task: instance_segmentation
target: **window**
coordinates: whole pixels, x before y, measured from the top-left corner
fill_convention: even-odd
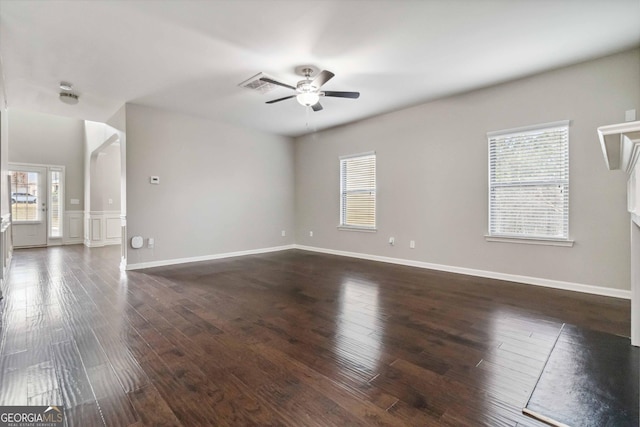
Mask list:
[[[568,149],[568,120],[549,124],[489,133],[489,235],[493,237],[504,237],[549,240],[568,240],[569,172]]]
[[[50,167],[49,170],[49,207],[48,211],[49,217],[49,238],[61,238],[63,235],[62,225],[63,209],[63,204],[64,198],[63,194],[64,186],[64,169],[54,167]]]
[[[375,212],[376,208],[376,156],[373,152],[340,157],[340,172],[341,192],[340,215],[340,227],[367,230],[375,230],[376,224]]]
[[[38,172],[24,171],[11,171],[11,196],[12,220],[19,222],[36,222],[41,221],[40,210],[38,206],[38,195],[40,174]]]

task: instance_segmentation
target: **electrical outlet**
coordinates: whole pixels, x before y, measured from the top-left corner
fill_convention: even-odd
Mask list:
[[[415,241],[413,240],[411,240],[409,244],[409,246],[411,249],[415,249]]]
[[[390,237],[389,239],[389,243],[390,245],[394,245],[395,243],[395,239],[394,237]]]
[[[154,238],[148,238],[147,245],[147,247],[151,249],[154,248],[155,242]]]
[[[313,237],[313,231],[309,231],[309,236],[312,237]]]
[[[281,231],[281,236],[284,237],[286,236],[286,231],[284,230]]]

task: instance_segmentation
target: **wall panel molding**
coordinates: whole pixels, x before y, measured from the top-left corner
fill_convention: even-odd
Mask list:
[[[3,289],[6,283],[11,264],[13,249],[11,223],[11,214],[7,213],[1,217],[0,224],[0,298],[2,298],[3,293]]]
[[[64,212],[63,244],[67,245],[76,244],[83,244],[84,229],[83,224],[84,211],[80,210],[68,210]]]
[[[84,213],[84,245],[88,247],[101,247],[109,245],[121,244],[121,215],[120,211],[91,211]]]

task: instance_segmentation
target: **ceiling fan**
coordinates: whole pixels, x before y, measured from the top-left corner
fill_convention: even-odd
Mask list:
[[[321,71],[314,79],[310,78],[314,70],[310,67],[305,67],[299,71],[304,75],[305,79],[299,81],[295,87],[272,79],[267,77],[260,78],[261,81],[277,85],[294,90],[296,94],[265,102],[271,104],[285,100],[290,99],[295,97],[300,104],[307,107],[311,107],[315,111],[321,111],[323,108],[319,101],[321,96],[332,97],[358,99],[361,93],[357,92],[333,91],[321,91],[320,88],[332,78],[334,77],[334,73],[326,70]]]

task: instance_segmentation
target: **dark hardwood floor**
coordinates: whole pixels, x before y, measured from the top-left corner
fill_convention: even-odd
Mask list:
[[[629,301],[294,250],[132,272],[118,270],[119,247],[89,249],[79,246],[15,251],[5,298],[1,303],[0,368],[0,405],[65,405],[69,425],[85,426],[252,425],[322,426],[431,425],[464,426],[543,426],[521,413],[563,323],[628,336],[630,320]]]

